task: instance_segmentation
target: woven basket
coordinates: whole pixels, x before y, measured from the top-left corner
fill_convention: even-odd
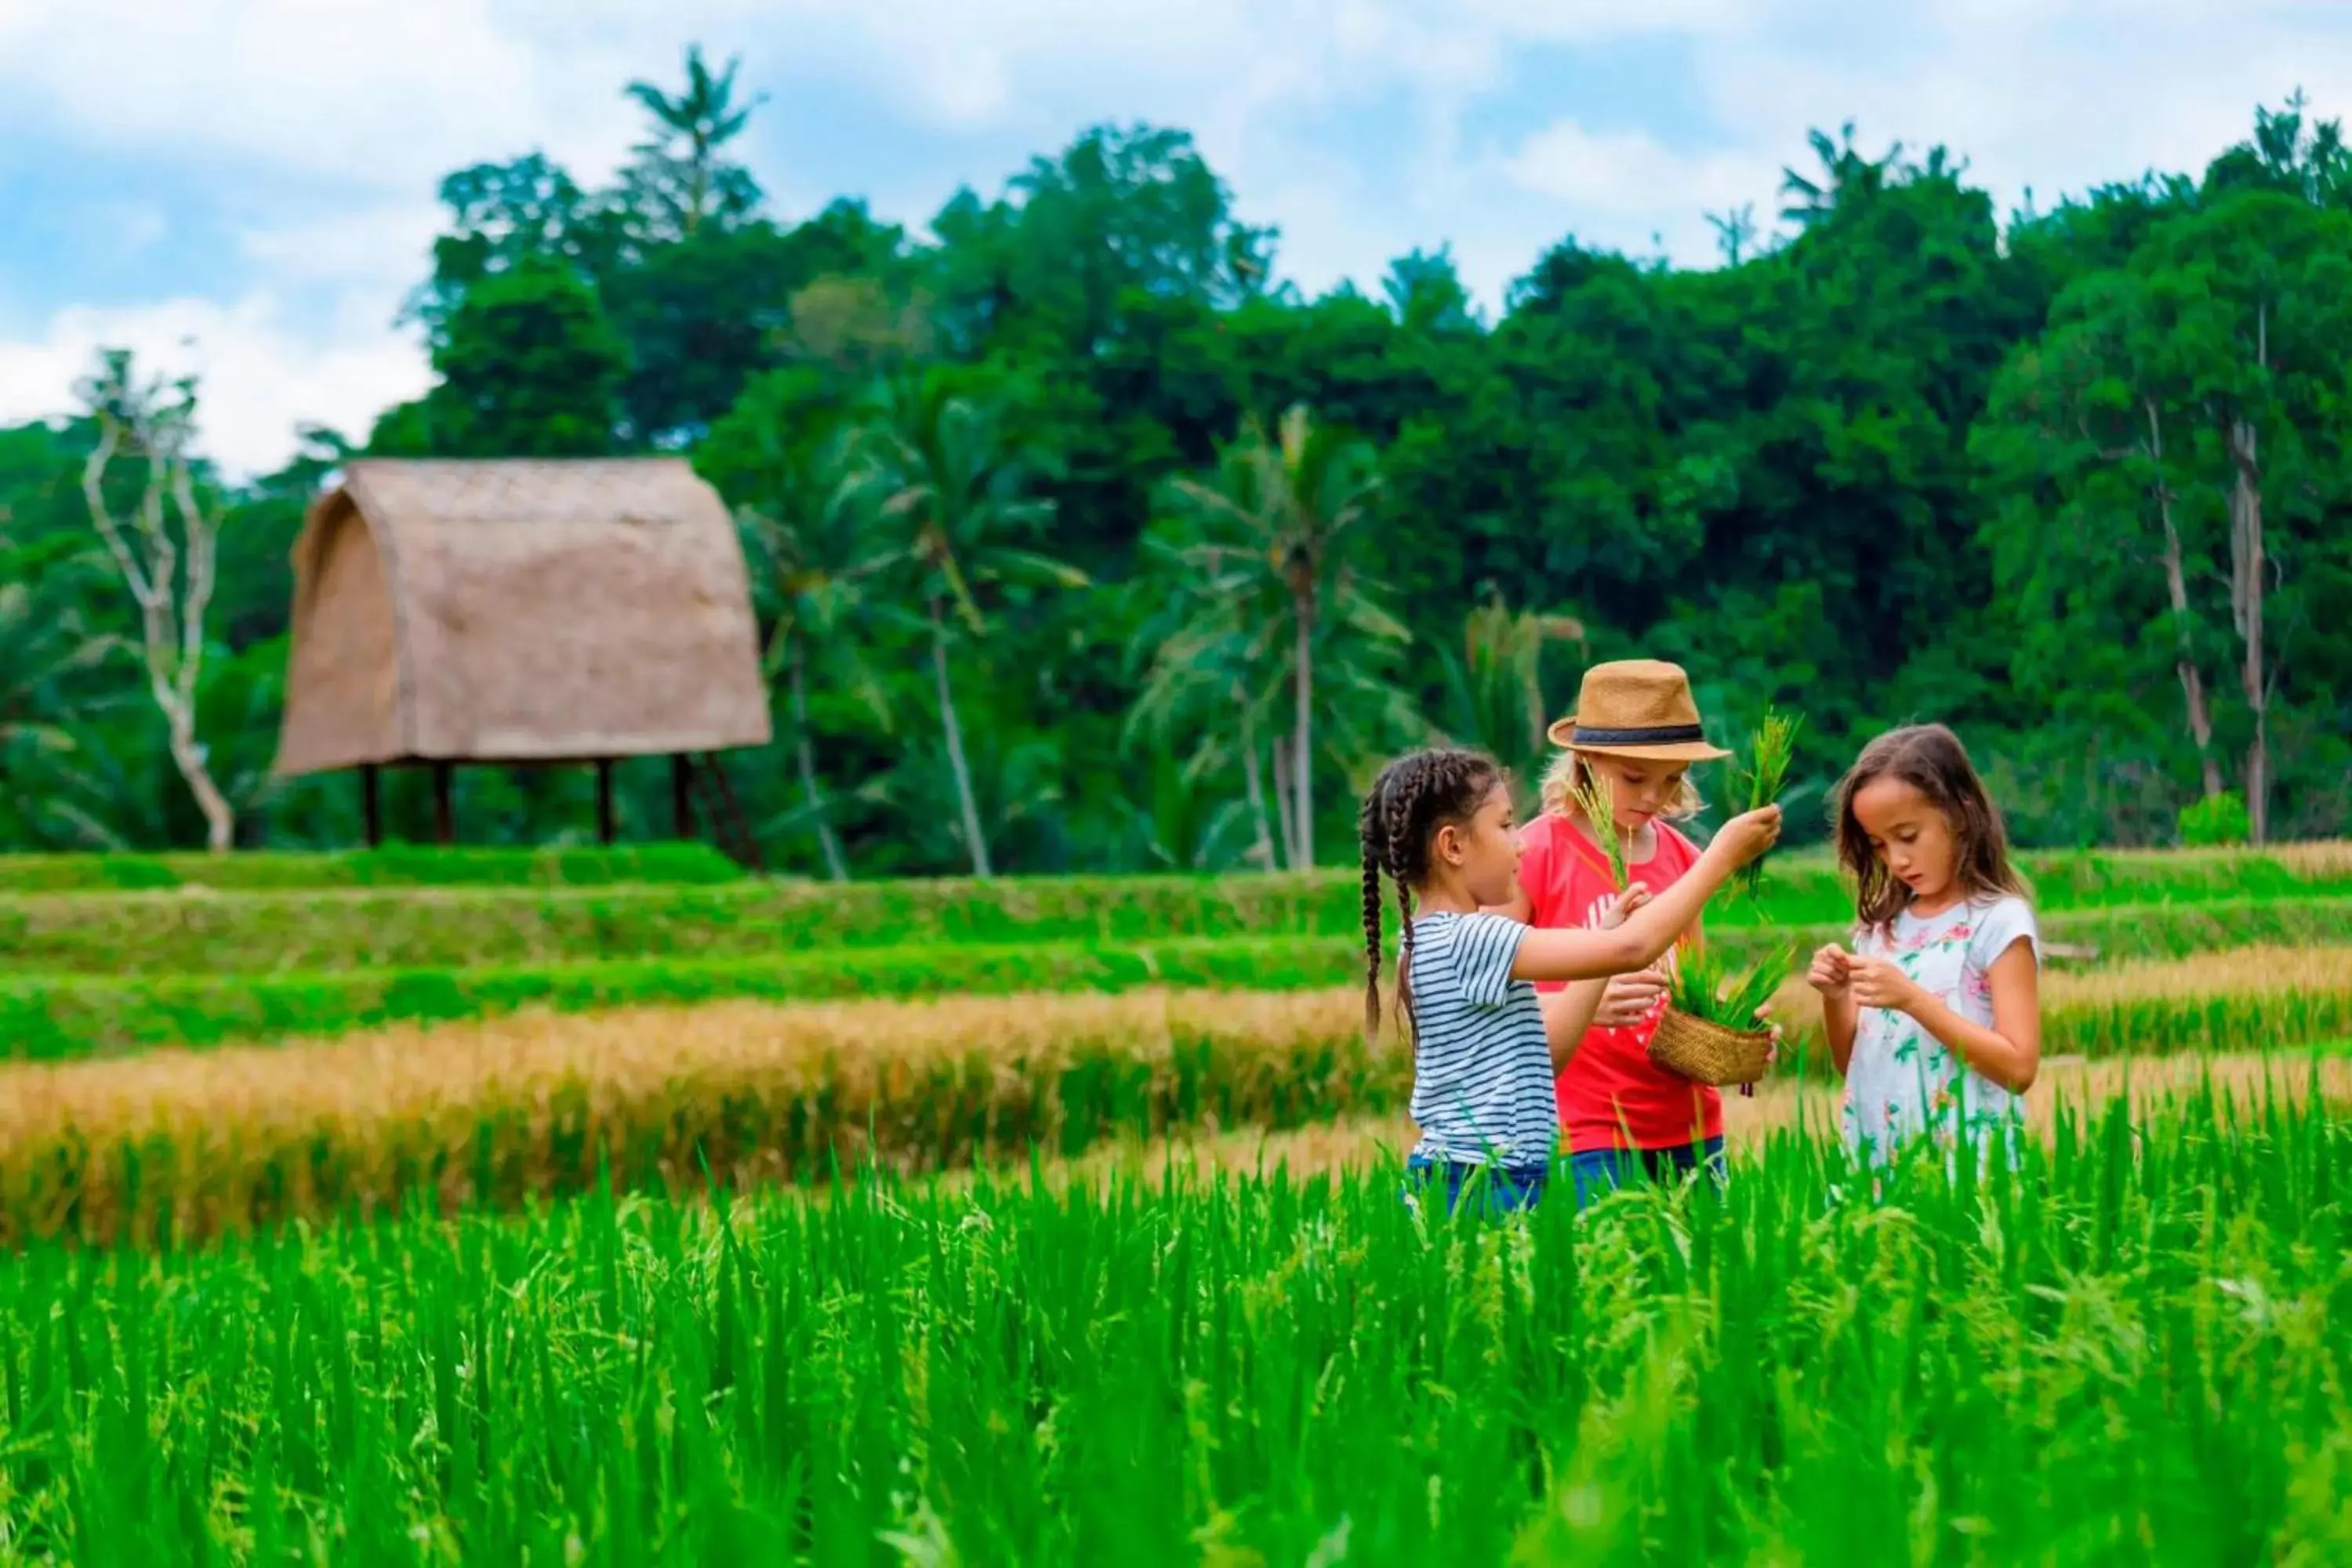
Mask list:
[[[1769,1030],[1737,1030],[1693,1016],[1670,1006],[1663,1013],[1646,1050],[1654,1064],[1685,1078],[1715,1087],[1752,1085],[1766,1075],[1772,1037]]]

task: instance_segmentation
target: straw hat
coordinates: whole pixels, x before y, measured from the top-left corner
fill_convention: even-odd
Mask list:
[[[1674,664],[1656,660],[1622,660],[1594,665],[1584,674],[1575,711],[1549,727],[1549,739],[1559,747],[1651,761],[1692,762],[1719,759],[1731,753],[1706,743],[1685,670]]]

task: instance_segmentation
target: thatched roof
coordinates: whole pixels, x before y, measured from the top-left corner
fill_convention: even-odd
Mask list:
[[[277,771],[286,775],[407,760],[532,762],[707,751],[766,743],[772,730],[742,552],[725,505],[683,460],[364,461],[348,464],[341,484],[314,503],[294,551],[296,583],[287,696]]]

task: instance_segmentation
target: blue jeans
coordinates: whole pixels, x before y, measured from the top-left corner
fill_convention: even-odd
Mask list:
[[[1575,1189],[1577,1207],[1581,1210],[1600,1197],[1634,1181],[1636,1163],[1653,1183],[1679,1178],[1703,1166],[1718,1185],[1726,1179],[1725,1142],[1720,1136],[1697,1143],[1651,1150],[1612,1149],[1574,1152],[1570,1159],[1570,1170]]]
[[[1549,1163],[1517,1166],[1487,1165],[1413,1156],[1408,1161],[1405,1194],[1408,1202],[1428,1190],[1441,1173],[1445,1186],[1447,1215],[1454,1214],[1466,1185],[1478,1184],[1483,1201],[1481,1206],[1488,1217],[1533,1207],[1544,1195],[1550,1172]]]

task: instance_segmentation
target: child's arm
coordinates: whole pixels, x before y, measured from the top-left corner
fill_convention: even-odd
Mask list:
[[[1516,981],[1571,981],[1597,979],[1645,968],[1664,954],[1697,919],[1708,899],[1734,871],[1769,849],[1780,832],[1780,808],[1772,805],[1728,821],[1690,870],[1613,930],[1531,930],[1518,946],[1511,973]]]
[[[1852,956],[1843,947],[1833,943],[1818,950],[1808,972],[1808,983],[1822,994],[1824,1033],[1836,1070],[1843,1077],[1848,1068],[1858,1026],[1858,1008],[1851,981]]]
[[[1621,1026],[1638,1022],[1665,987],[1664,978],[1651,969],[1636,973],[1571,983],[1560,991],[1542,997],[1542,1008],[1554,1071],[1563,1071],[1586,1035],[1596,1026]],[[1646,885],[1637,881],[1615,898],[1599,923],[1601,929],[1615,929],[1650,899]]]
[[[1971,1071],[2012,1093],[2025,1093],[2038,1076],[2041,1050],[2037,967],[2030,938],[2020,934],[1986,970],[1992,995],[1994,1024],[1989,1028],[1963,1017],[1906,977],[1892,961],[1857,958],[1851,963],[1853,999],[1863,1005],[1884,1007],[1910,1015],[1931,1036],[1961,1057]]]

